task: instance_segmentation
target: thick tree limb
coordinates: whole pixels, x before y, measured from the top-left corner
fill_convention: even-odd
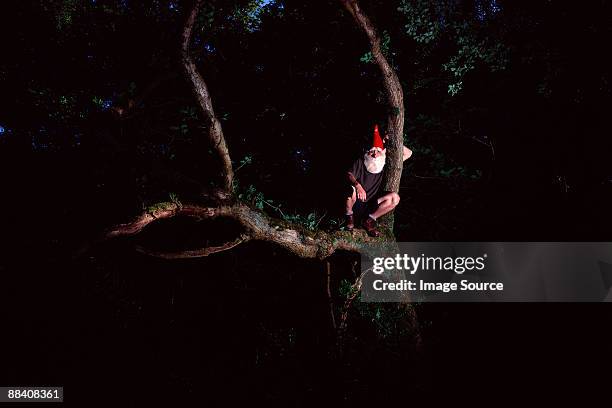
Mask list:
[[[387,122],[387,132],[389,136],[384,184],[385,191],[398,192],[403,166],[402,154],[404,117],[404,110],[403,93],[400,81],[395,71],[390,65],[381,50],[381,42],[374,26],[368,17],[362,10],[356,0],[339,0],[353,17],[358,26],[366,35],[369,41],[372,54],[382,73],[384,86],[390,109]]]
[[[190,53],[190,42],[194,25],[203,0],[196,0],[184,27],[182,38],[182,60],[185,73],[192,86],[200,108],[208,124],[208,138],[212,147],[221,161],[222,167],[221,174],[223,178],[222,188],[229,194],[232,190],[233,172],[231,160],[222,129],[221,125],[215,115],[211,98],[208,88],[204,80],[198,71]]]
[[[260,240],[274,243],[284,248],[299,257],[325,259],[337,250],[343,250],[359,252],[363,244],[380,242],[380,238],[374,239],[367,236],[364,231],[356,231],[352,233],[341,231],[330,233],[319,231],[315,232],[304,229],[299,226],[280,220],[275,219],[242,203],[236,203],[211,207],[207,207],[195,205],[181,205],[174,203],[161,203],[155,211],[144,213],[138,216],[131,222],[115,226],[106,232],[106,238],[133,236],[141,232],[146,226],[159,219],[166,219],[178,216],[185,216],[200,219],[230,218],[238,222],[243,228],[243,234],[237,239],[219,246],[171,253],[164,253],[138,248],[142,252],[154,256],[170,259],[200,257],[230,249],[249,240]]]

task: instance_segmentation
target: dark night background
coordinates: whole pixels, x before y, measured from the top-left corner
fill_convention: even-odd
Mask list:
[[[215,184],[218,164],[202,136],[202,122],[180,64],[180,35],[189,1],[3,1],[0,11],[0,168],[2,353],[0,385],[64,385],[66,402],[81,406],[142,406],[162,401],[173,406],[223,406],[259,402],[281,406],[310,406],[321,401],[341,407],[401,399],[405,404],[442,397],[521,394],[531,390],[553,398],[585,390],[596,392],[606,385],[596,372],[609,366],[612,311],[606,304],[417,304],[422,330],[420,347],[401,326],[402,315],[391,307],[357,306],[351,311],[343,356],[337,356],[326,291],[325,262],[296,258],[269,243],[253,242],[200,260],[164,261],[135,253],[134,244],[167,249],[194,247],[235,235],[235,226],[223,221],[196,224],[180,219],[151,225],[137,238],[100,243],[78,259],[72,256],[104,228],[129,219],[159,200],[195,200],[195,185]],[[604,1],[571,2],[480,0],[361,0],[381,34],[385,52],[402,81],[406,108],[405,142],[415,153],[405,164],[395,224],[398,241],[612,241],[612,144],[609,120],[612,79],[608,55],[612,26],[612,3]],[[370,61],[366,40],[337,1],[231,1],[207,2],[201,14],[192,47],[227,138],[241,198],[275,216],[283,216],[308,228],[336,229],[342,209],[340,191],[345,170],[369,141],[373,122],[383,125],[388,110],[377,66]],[[353,281],[353,254],[338,253],[331,257],[333,299],[337,309],[343,303],[345,283]]]

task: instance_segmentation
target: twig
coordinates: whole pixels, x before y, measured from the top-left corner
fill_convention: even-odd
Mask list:
[[[325,211],[325,213],[321,216],[316,224],[315,223],[314,229],[316,229],[322,220],[327,214],[327,211]]]
[[[337,330],[336,322],[335,319],[334,308],[331,290],[331,273],[330,262],[328,261],[326,262],[327,282],[327,293],[330,310],[331,321],[333,329]]]
[[[487,136],[483,136],[486,138],[487,142],[485,142],[476,137],[472,137],[471,139],[483,145],[491,148],[492,158],[493,161],[495,161],[495,151],[492,139],[491,139]]]
[[[235,173],[240,169],[247,164],[250,164],[251,162],[250,160],[244,159],[242,163],[235,169],[234,168],[234,173]]]
[[[267,201],[266,200],[262,200],[263,202],[272,208],[276,210],[280,213],[283,218],[285,218],[285,216],[281,209],[278,207],[271,204]]]
[[[414,177],[422,179],[431,179],[442,180],[446,180],[445,178],[433,176],[422,176],[414,174],[413,175]]]

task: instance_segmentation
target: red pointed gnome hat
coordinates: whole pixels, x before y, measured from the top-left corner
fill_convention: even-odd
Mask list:
[[[375,125],[374,129],[373,138],[373,143],[372,148],[379,148],[382,150],[386,149],[385,148],[382,139],[379,132],[378,125]]]

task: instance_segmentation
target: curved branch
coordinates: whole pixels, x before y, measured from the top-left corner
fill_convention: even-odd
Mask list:
[[[231,249],[251,238],[242,235],[234,240],[218,246],[213,246],[192,250],[188,250],[173,252],[152,251],[140,246],[136,246],[135,249],[139,252],[147,255],[165,259],[184,259],[205,257],[212,254],[225,251]]]
[[[390,109],[387,120],[388,133],[389,137],[387,145],[388,147],[384,185],[385,191],[399,192],[400,180],[403,167],[402,155],[404,116],[404,110],[403,93],[400,81],[395,71],[390,65],[381,50],[381,42],[374,26],[368,17],[362,10],[356,0],[339,0],[353,17],[357,25],[366,35],[369,41],[372,54],[381,71],[383,78],[383,82]]]
[[[190,53],[190,43],[196,19],[202,4],[202,0],[196,0],[188,17],[183,30],[181,47],[183,67],[186,75],[191,84],[199,105],[201,111],[208,123],[208,138],[212,147],[216,152],[222,163],[222,167],[223,189],[230,194],[232,190],[233,172],[231,160],[220,122],[215,115],[211,98],[208,88],[203,78],[198,71]]]

